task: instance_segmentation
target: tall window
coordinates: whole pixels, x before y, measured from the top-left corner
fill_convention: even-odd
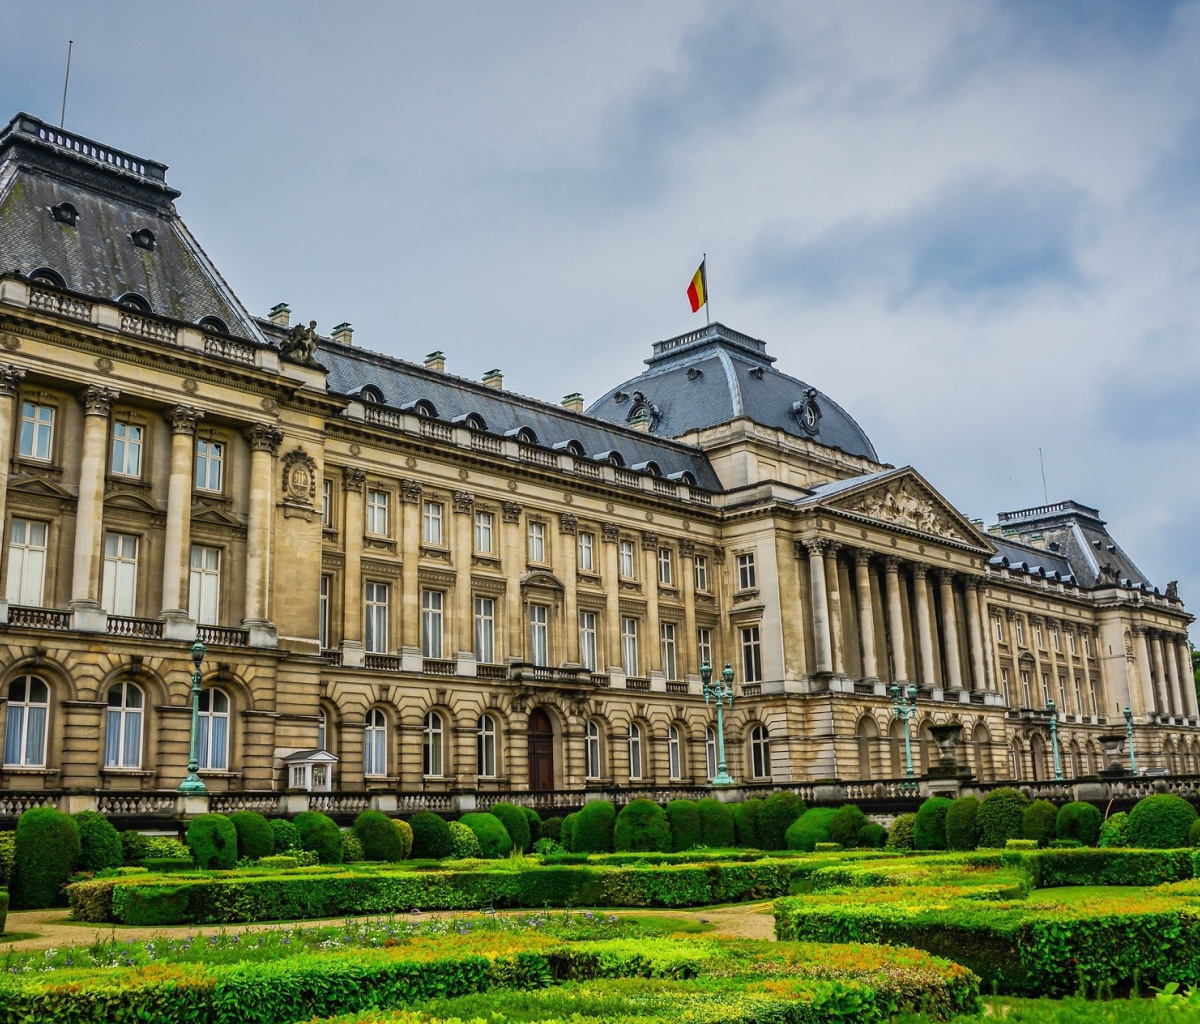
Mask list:
[[[1050,698],[1050,694],[1049,677],[1048,673],[1041,673],[1041,687],[1042,707],[1046,707]]]
[[[228,766],[229,712],[229,699],[221,689],[202,689],[199,698],[198,739],[200,769],[226,770]]]
[[[317,749],[324,751],[328,750],[328,721],[326,712],[323,708],[318,711],[317,744]]]
[[[707,627],[699,627],[697,630],[697,644],[699,664],[702,665],[707,664],[711,666],[712,662],[713,649],[712,644],[712,630]]]
[[[630,723],[628,734],[629,776],[630,780],[640,780],[643,776],[642,745],[642,736],[640,726],[636,723]]]
[[[474,604],[475,652],[477,662],[490,664],[495,662],[495,602],[493,598],[485,597],[475,597]]]
[[[1010,690],[1010,680],[1009,669],[1006,667],[1001,667],[1001,688],[1004,699],[1006,705],[1012,706],[1012,702]]]
[[[532,563],[545,563],[545,539],[546,523],[531,521],[527,525],[527,535],[528,561]]]
[[[1064,712],[1067,710],[1067,684],[1066,677],[1060,674],[1057,678],[1058,684],[1058,710]]]
[[[367,713],[364,731],[364,774],[369,777],[387,776],[387,721],[383,711],[377,708],[372,708]]]
[[[385,537],[388,533],[389,494],[385,491],[373,489],[368,491],[366,510],[366,533]]]
[[[666,678],[670,680],[678,680],[677,648],[676,639],[676,626],[671,623],[660,623],[660,631],[662,670]]]
[[[754,589],[757,584],[755,557],[754,552],[739,554],[737,558],[738,586],[740,590]]]
[[[225,443],[209,440],[199,439],[196,443],[195,472],[195,489],[216,492],[221,492],[223,484],[223,467],[225,452]]]
[[[597,671],[597,615],[593,612],[580,612],[579,618],[580,662],[583,668],[591,672]]]
[[[1015,636],[1017,644],[1023,647],[1025,644],[1024,624],[1022,619],[1018,617],[1013,620]]]
[[[322,574],[320,578],[319,593],[318,624],[319,648],[323,650],[328,649],[330,645],[329,627],[330,623],[330,601],[332,578],[329,574]]]
[[[10,603],[37,607],[43,604],[44,581],[46,564],[48,523],[14,518],[11,523],[9,557],[6,596]]]
[[[443,541],[443,505],[433,501],[424,501],[422,512],[422,538],[424,543],[430,545],[441,545]]]
[[[367,653],[386,653],[389,646],[389,584],[368,580],[365,585],[365,615],[364,648]]]
[[[497,775],[496,764],[496,722],[490,715],[479,716],[477,723],[477,775],[486,778],[493,778]]]
[[[740,628],[740,644],[742,659],[742,683],[761,681],[762,676],[760,632],[758,625]]]
[[[761,725],[753,727],[750,735],[751,775],[755,778],[768,778],[771,774],[770,743],[767,729]]]
[[[629,579],[636,578],[634,542],[622,539],[619,543],[619,573],[621,577]]]
[[[443,655],[443,620],[444,592],[433,590],[423,590],[421,594],[422,616],[422,655],[426,658],[440,659]]]
[[[1057,651],[1061,650],[1061,643],[1059,630],[1057,626],[1051,626],[1050,630],[1051,642],[1053,650]]]
[[[138,557],[138,537],[126,534],[107,532],[104,539],[104,555],[102,571],[102,605],[111,614],[121,616],[131,616],[135,614]]]
[[[706,772],[707,777],[710,781],[717,775],[717,743],[715,731],[709,726],[706,730],[705,738]]]
[[[197,545],[192,545],[190,555],[189,590],[189,616],[198,623],[211,625],[218,623],[219,615],[221,553],[219,548]]]
[[[673,553],[671,548],[659,548],[658,555],[658,580],[660,585],[669,586],[674,586],[674,568]]]
[[[542,666],[549,664],[548,639],[548,620],[549,610],[548,606],[537,604],[529,604],[530,654],[531,663]]]
[[[332,481],[328,479],[323,479],[321,493],[321,523],[324,528],[332,528],[333,524],[333,496]]]
[[[998,615],[992,617],[993,627],[997,642],[1004,643],[1005,640],[1003,624],[1003,619]]]
[[[1029,708],[1033,707],[1032,701],[1031,680],[1029,671],[1021,671],[1020,675],[1022,707]]]
[[[140,768],[144,698],[141,690],[132,682],[124,681],[113,684],[108,691],[107,700],[105,749],[105,768]]]
[[[1089,686],[1089,692],[1091,712],[1094,717],[1099,715],[1097,690],[1095,681],[1091,679]]]
[[[425,715],[423,725],[423,774],[427,777],[440,777],[444,775],[444,749],[443,745],[444,733],[442,717],[438,712],[430,711]]]
[[[599,727],[595,721],[587,721],[585,728],[585,777],[589,779],[601,779],[601,752]]]
[[[493,513],[477,510],[474,514],[474,550],[479,553],[489,554],[493,552],[493,540],[494,518]]]
[[[1043,627],[1040,622],[1034,622],[1034,634],[1038,650],[1044,649],[1045,645]]]
[[[48,715],[49,711],[49,689],[45,682],[35,676],[24,676],[14,680],[9,684],[6,710],[3,763],[7,766],[40,767],[45,766]]]
[[[1085,632],[1081,634],[1084,657],[1091,657],[1091,644],[1089,634]]]
[[[1081,715],[1085,713],[1082,689],[1082,679],[1080,675],[1076,674],[1073,680],[1073,688],[1075,704],[1075,712]]]
[[[1068,630],[1067,635],[1068,647],[1069,653],[1073,655],[1077,653],[1077,642],[1075,630]]]
[[[670,725],[668,729],[668,749],[669,777],[673,782],[682,779],[682,754],[680,734],[678,728],[674,725]]]
[[[55,409],[53,407],[24,402],[22,406],[19,442],[19,455],[25,458],[47,461],[51,460]]]
[[[694,580],[696,592],[708,592],[710,588],[709,582],[708,565],[708,561],[707,556],[701,555],[694,555]]]
[[[577,537],[578,565],[578,571],[585,572],[594,572],[595,568],[594,554],[595,550],[595,535],[589,532],[580,532]]]
[[[112,426],[111,472],[115,475],[140,478],[143,440],[143,430],[140,426],[116,420]]]
[[[638,622],[636,618],[630,617],[622,617],[621,624],[622,657],[624,671],[627,676],[638,676]]]

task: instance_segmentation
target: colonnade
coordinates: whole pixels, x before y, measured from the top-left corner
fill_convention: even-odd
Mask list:
[[[1190,651],[1186,634],[1135,625],[1132,629],[1139,664],[1144,704],[1147,709],[1166,716],[1181,717],[1196,720],[1200,715],[1193,675]]]

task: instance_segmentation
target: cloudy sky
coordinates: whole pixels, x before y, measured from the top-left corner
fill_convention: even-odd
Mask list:
[[[702,252],[708,252],[714,317],[766,341],[780,368],[822,388],[858,418],[887,462],[914,465],[970,517],[1041,503],[1040,446],[1051,500],[1071,498],[1100,507],[1118,539],[1159,586],[1178,576],[1185,600],[1200,608],[1198,295],[1200,235],[1200,3],[1084,0],[920,3],[339,3],[40,3],[8,9],[0,49],[0,114],[23,110],[57,121],[67,38],[76,40],[67,128],[170,164],[182,214],[248,306],[261,314],[281,300],[325,330],[349,319],[360,344],[412,359],[442,348],[452,371],[474,377],[498,365],[512,389],[552,400],[579,389],[590,400],[638,371],[652,341],[697,327],[684,291]]]

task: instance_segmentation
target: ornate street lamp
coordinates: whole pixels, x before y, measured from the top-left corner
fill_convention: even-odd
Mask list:
[[[731,664],[727,663],[714,685],[712,668],[706,661],[700,668],[706,706],[712,699],[716,706],[716,732],[718,749],[717,754],[718,758],[717,773],[710,783],[714,786],[728,786],[734,784],[734,780],[727,771],[723,730],[723,706],[732,708],[734,673]]]
[[[1055,703],[1052,699],[1048,699],[1046,709],[1050,717],[1050,728],[1055,782],[1063,780],[1056,724],[1057,714]]]
[[[205,785],[199,774],[198,724],[201,687],[201,664],[206,653],[206,648],[198,636],[190,650],[194,668],[192,679],[191,743],[187,777],[179,786],[179,792],[189,794],[203,794],[207,792]]]
[[[1134,744],[1131,709],[1127,706],[1123,712],[1126,722],[1127,741],[1129,750],[1130,766],[1131,775],[1136,776],[1137,772]]]
[[[910,684],[905,695],[897,683],[893,683],[890,688],[893,701],[893,708],[895,716],[902,722],[903,726],[906,767],[906,776],[911,780],[914,775],[914,770],[908,722],[910,718],[915,718],[917,689],[914,685]]]

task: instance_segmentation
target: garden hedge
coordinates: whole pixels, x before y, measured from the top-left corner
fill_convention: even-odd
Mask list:
[[[519,852],[528,852],[532,846],[532,841],[529,823],[524,808],[509,802],[500,802],[493,805],[490,810],[493,815],[501,821],[512,841],[513,848]]]
[[[640,852],[645,851],[670,852],[672,848],[670,826],[665,810],[653,801],[648,799],[636,799],[626,804],[616,816],[613,834],[614,851],[625,851]]]
[[[351,830],[341,830],[342,854],[342,864],[352,864],[362,862],[365,858],[362,844]]]
[[[237,836],[238,859],[249,859],[256,860],[273,855],[275,851],[275,837],[270,824],[264,816],[256,812],[248,810],[239,810],[228,816],[235,829]]]
[[[353,833],[362,846],[363,860],[397,862],[404,859],[403,841],[400,833],[393,821],[383,812],[376,810],[366,810],[358,815],[353,825]]]
[[[764,801],[757,814],[757,828],[760,850],[781,850],[788,849],[787,836],[788,829],[806,810],[804,802],[796,793],[783,792],[772,795]]]
[[[448,823],[436,813],[428,811],[420,811],[408,821],[413,833],[412,857],[416,859],[442,859],[454,855],[454,842]]]
[[[561,842],[561,833],[563,818],[555,816],[543,820],[542,825],[542,837],[557,842]]]
[[[72,815],[79,833],[80,855],[75,866],[77,870],[92,872],[121,867],[124,862],[124,853],[120,834],[105,816],[93,811],[83,811]]]
[[[980,802],[976,797],[968,796],[955,799],[946,813],[945,826],[946,848],[951,851],[967,851],[976,849],[979,842],[979,836],[977,824],[977,816]]]
[[[342,862],[343,848],[340,829],[332,819],[322,813],[313,811],[305,811],[296,816],[293,823],[299,832],[302,849],[316,853],[322,864],[337,864]]]
[[[61,902],[63,889],[80,855],[80,844],[78,827],[72,818],[55,808],[41,807],[25,811],[18,820],[15,836],[13,879],[11,888],[13,907],[20,909],[43,909]]]
[[[269,819],[269,825],[273,834],[275,853],[286,853],[290,851],[303,849],[299,829],[290,821],[280,818]]]
[[[5,924],[9,907],[9,895],[6,889],[0,887],[0,935],[2,935],[5,929]]]
[[[482,857],[490,859],[500,859],[508,856],[513,848],[513,841],[499,818],[492,813],[467,813],[459,821],[472,830],[478,841]]]
[[[846,850],[858,846],[859,834],[868,823],[867,817],[856,805],[846,804],[835,811],[829,822],[829,841],[838,844]]]
[[[976,818],[980,848],[1004,848],[1008,839],[1022,838],[1023,818],[1024,810],[1029,801],[1025,795],[1011,787],[1002,787],[991,792],[981,801]]]
[[[401,819],[392,819],[394,825],[400,834],[402,846],[402,859],[407,859],[411,856],[414,838],[412,829],[408,822]]]
[[[1169,794],[1156,794],[1139,800],[1129,813],[1128,824],[1128,838],[1131,846],[1150,849],[1167,849],[1185,846],[1191,826],[1197,819],[1197,810],[1183,798]]]
[[[1187,845],[1193,847],[1200,846],[1200,818],[1198,818],[1189,829],[1187,841]],[[0,884],[3,884],[4,880],[3,869],[2,864],[0,864]],[[3,839],[2,835],[0,835],[0,839]],[[0,855],[0,860],[2,860],[2,855]]]
[[[1098,843],[1099,847],[1108,848],[1129,847],[1128,832],[1128,812],[1116,812],[1102,822]]]
[[[570,838],[572,842],[563,844],[569,851],[583,853],[598,853],[613,852],[613,833],[615,824],[616,810],[613,804],[607,801],[598,800],[586,803],[581,810],[566,819],[572,822]]]
[[[566,851],[574,851],[574,827],[577,816],[577,813],[573,812],[564,817],[560,826],[560,831],[559,841]]]
[[[869,849],[884,849],[888,838],[888,830],[874,821],[867,821],[858,832],[857,842],[858,848]]]
[[[187,831],[187,844],[198,867],[207,870],[231,870],[238,860],[238,838],[236,828],[228,818],[222,815],[206,813],[197,816],[189,823]]]
[[[137,866],[145,858],[149,856],[148,837],[134,830],[127,830],[120,833],[123,853],[123,865],[128,866]]]
[[[530,849],[543,835],[543,823],[539,815],[533,808],[527,807],[523,807],[522,809],[527,819],[530,833]]]
[[[470,827],[459,820],[448,822],[454,849],[454,858],[459,859],[472,859],[483,858],[482,850],[479,839]]]
[[[696,804],[700,819],[703,845],[711,849],[733,848],[736,843],[736,831],[732,813],[728,806],[717,799],[712,797],[699,800]]]
[[[805,810],[785,832],[786,849],[813,852],[817,843],[830,842],[830,823],[838,810],[828,807],[819,807]]]
[[[676,799],[668,802],[665,808],[671,830],[672,848],[675,852],[684,852],[702,844],[702,830],[700,814],[695,802],[687,799]]]
[[[0,831],[0,888],[6,887],[10,883],[15,854],[15,834],[10,831]]]
[[[946,818],[953,801],[945,797],[932,797],[923,801],[917,810],[914,825],[914,847],[918,850],[945,850],[947,846],[946,827]]]
[[[1087,802],[1075,801],[1064,805],[1058,810],[1055,823],[1055,837],[1060,840],[1074,840],[1084,845],[1094,847],[1099,841],[1102,819],[1099,809]]]
[[[1024,809],[1022,819],[1022,833],[1021,838],[1034,841],[1041,847],[1046,847],[1056,836],[1056,824],[1058,809],[1051,801],[1040,799],[1032,802]]]
[[[761,841],[758,828],[758,819],[763,801],[757,798],[753,798],[733,805],[731,809],[734,818],[736,842],[738,846],[748,849],[761,849]]]
[[[888,834],[884,849],[891,850],[912,850],[914,846],[914,833],[916,813],[905,813],[896,817]]]

